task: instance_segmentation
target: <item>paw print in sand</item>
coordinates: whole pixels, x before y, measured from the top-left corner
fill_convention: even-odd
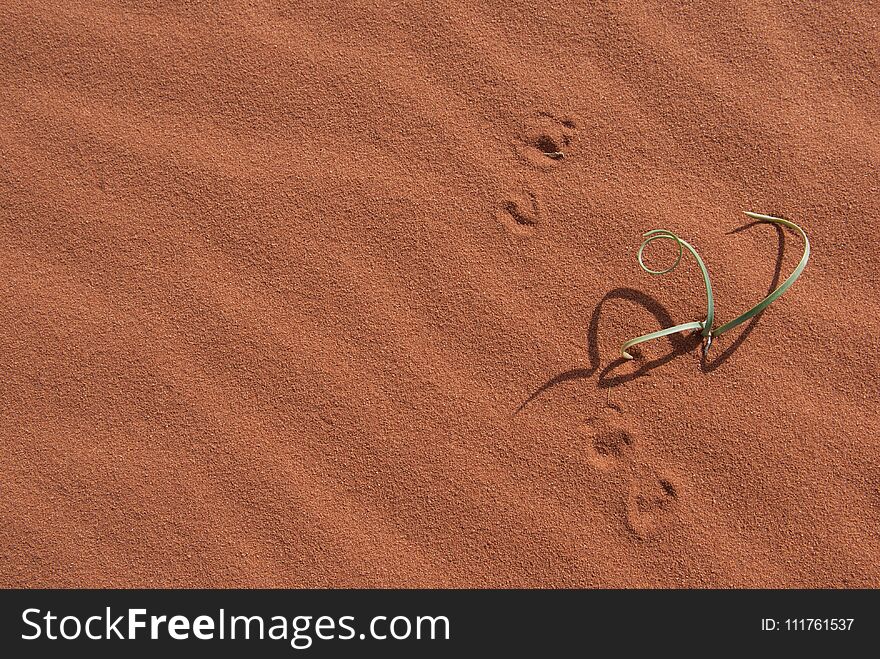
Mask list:
[[[660,536],[673,522],[677,513],[681,487],[668,475],[655,473],[652,469],[637,475],[630,482],[626,505],[626,526],[639,540],[651,540]]]
[[[512,195],[502,203],[496,214],[505,227],[513,233],[520,235],[526,235],[532,233],[539,224],[539,208],[536,196],[530,192],[519,195]]]
[[[614,471],[620,467],[626,462],[636,443],[633,433],[626,426],[619,410],[610,407],[604,409],[598,414],[584,423],[581,429],[588,440],[586,448],[588,461],[595,467],[604,472]]]
[[[542,170],[548,170],[562,163],[574,140],[576,132],[576,122],[570,118],[560,119],[546,113],[542,113],[533,119],[529,123],[524,129],[520,138],[515,144],[516,155],[525,163]]]
[[[635,539],[642,541],[659,539],[675,522],[680,507],[681,487],[679,480],[662,469],[656,469],[640,460],[638,455],[641,433],[618,407],[607,407],[585,422],[580,429],[586,440],[585,448],[589,464],[599,471],[608,474],[620,471],[625,475],[624,505],[624,526]]]

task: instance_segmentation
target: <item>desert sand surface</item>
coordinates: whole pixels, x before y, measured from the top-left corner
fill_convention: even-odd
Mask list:
[[[880,178],[880,8],[876,2],[285,2],[5,2],[0,11],[0,587],[880,587]],[[814,250],[804,275],[758,319],[716,340],[704,361],[698,338],[684,334],[646,344],[632,363],[618,360],[621,343],[642,333],[705,317],[705,291],[692,258],[663,278],[646,275],[635,260],[643,231],[668,228],[698,248],[712,276],[718,322],[728,321],[757,302],[795,267],[804,247],[796,233],[750,222],[743,210],[784,215],[807,230]],[[657,268],[670,262],[670,244],[652,246],[645,256]]]

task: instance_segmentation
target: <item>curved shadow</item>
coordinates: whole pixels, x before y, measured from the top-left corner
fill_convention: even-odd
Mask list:
[[[550,389],[567,382],[591,378],[598,370],[601,363],[599,345],[599,325],[603,307],[609,300],[620,299],[640,305],[655,317],[660,327],[668,327],[676,324],[667,309],[655,299],[636,289],[621,287],[608,292],[595,307],[591,317],[587,335],[589,366],[571,369],[558,374],[547,381],[530,394],[517,408],[513,415],[518,414],[530,403]],[[614,375],[615,370],[633,362],[620,357],[609,364],[598,374],[597,387],[601,389],[612,388],[646,375],[654,369],[667,363],[676,357],[691,351],[701,345],[703,339],[698,331],[690,334],[674,334],[667,337],[671,343],[671,350],[664,355],[639,365],[635,371]],[[701,372],[706,373],[712,372],[726,362],[748,337],[764,312],[763,311],[751,319],[733,342],[715,359],[709,362],[704,354],[701,359]],[[785,233],[779,225],[772,225],[777,234],[778,246],[774,275],[768,290],[768,296],[778,286],[781,276],[785,246]],[[744,231],[764,222],[751,222],[729,232],[728,235]],[[630,352],[637,358],[641,357],[640,351],[634,347]]]
[[[746,323],[744,327],[734,341],[715,359],[708,361],[706,354],[701,357],[701,369],[705,374],[713,371],[725,363],[742,344],[756,327],[758,321],[767,309],[765,308]],[[778,247],[773,278],[766,294],[767,296],[774,291],[779,284],[781,277],[785,247],[785,234],[783,228],[776,224],[771,224],[777,233]],[[728,232],[728,235],[738,233],[757,225],[767,225],[768,223],[755,221]]]
[[[518,413],[530,403],[551,388],[570,381],[591,378],[598,370],[601,363],[599,345],[599,326],[603,307],[610,300],[620,299],[640,305],[653,315],[661,326],[673,325],[674,321],[666,308],[653,298],[642,292],[631,288],[622,287],[613,290],[606,294],[595,307],[591,317],[587,335],[589,366],[567,370],[553,377],[539,387],[524,401],[520,404],[514,414]],[[663,356],[640,365],[636,371],[615,376],[611,374],[623,364],[633,363],[620,357],[603,369],[599,375],[598,384],[599,388],[610,388],[643,376],[653,369],[666,363],[678,355],[688,351],[700,344],[700,337],[676,334],[668,337],[672,343],[672,350]],[[637,357],[641,354],[635,347],[631,353]]]
[[[613,376],[613,372],[625,365],[632,365],[637,362],[619,357],[604,368],[598,376],[598,387],[603,389],[615,387],[644,376],[654,369],[667,363],[679,355],[689,352],[701,344],[702,338],[698,332],[687,334],[673,334],[666,337],[672,345],[669,352],[652,360],[639,364],[636,370]],[[591,364],[599,365],[598,322],[602,304],[611,299],[624,299],[640,305],[655,317],[660,327],[668,327],[676,324],[667,309],[653,298],[634,289],[618,288],[607,294],[597,306],[591,323],[590,342],[590,354]],[[630,352],[637,359],[643,355],[637,348],[633,348]]]

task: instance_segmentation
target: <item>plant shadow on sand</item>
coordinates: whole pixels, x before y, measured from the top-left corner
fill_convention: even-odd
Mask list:
[[[606,303],[613,300],[624,300],[641,306],[655,317],[659,327],[668,327],[675,324],[667,309],[655,299],[636,289],[621,287],[608,292],[595,307],[591,317],[587,335],[589,366],[567,370],[552,377],[533,392],[519,405],[514,414],[519,413],[530,403],[554,387],[572,381],[592,378],[598,371],[597,387],[601,389],[612,388],[644,376],[654,369],[667,363],[678,356],[699,348],[702,343],[702,336],[697,332],[686,334],[673,334],[668,336],[671,346],[670,351],[659,357],[640,364],[636,370],[615,375],[615,371],[631,361],[620,356],[599,371],[601,363],[599,344],[599,326],[603,308]],[[723,365],[744,342],[755,327],[766,309],[750,320],[731,344],[714,359],[710,360],[704,354],[701,359],[701,371],[708,374]],[[774,273],[767,295],[775,290],[780,281],[785,247],[785,233],[779,225],[772,225],[777,234],[778,246]],[[763,222],[751,222],[729,232],[728,235],[744,231]],[[637,361],[643,356],[637,347],[630,350]]]

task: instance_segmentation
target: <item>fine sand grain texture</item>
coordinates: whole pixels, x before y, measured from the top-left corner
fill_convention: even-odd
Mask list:
[[[0,7],[0,586],[503,586],[880,587],[880,181],[880,7],[874,2],[493,2],[491,7],[461,0],[420,2],[10,2]],[[693,259],[663,278],[643,274],[634,258],[644,230],[667,227],[698,247],[713,277],[719,324],[748,309],[791,272],[803,249],[795,233],[749,222],[741,210],[782,214],[805,227],[814,253],[802,278],[758,319],[718,339],[702,365],[699,342],[686,334],[644,344],[634,362],[617,361],[622,341],[661,327],[704,318],[704,290]],[[647,256],[660,268],[672,249],[660,243]]]

